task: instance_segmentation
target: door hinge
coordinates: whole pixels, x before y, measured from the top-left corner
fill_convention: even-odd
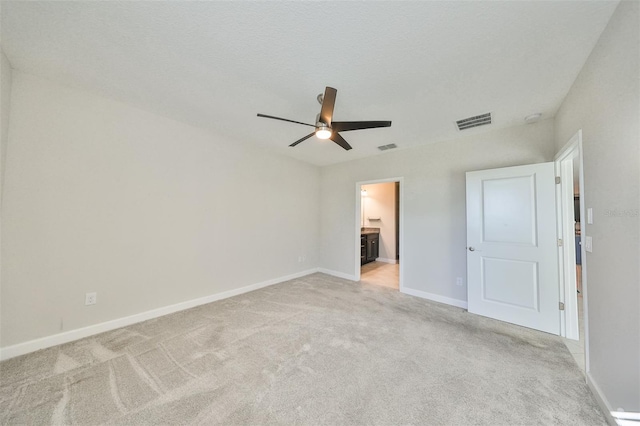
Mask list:
[[[559,310],[563,311],[565,310],[565,306],[563,302],[559,302]]]
[[[561,178],[560,176],[556,176],[555,178],[555,182],[556,184],[560,184],[561,182]]]
[[[563,241],[562,239],[558,239],[558,246],[561,247],[563,246]]]

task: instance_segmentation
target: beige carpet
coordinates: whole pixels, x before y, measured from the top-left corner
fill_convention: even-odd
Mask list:
[[[463,310],[415,298],[384,287],[361,285],[318,273],[253,292],[0,363],[0,423],[5,424],[233,424],[380,424],[463,425],[566,424],[597,425],[605,424],[580,372],[560,338],[469,314]]]

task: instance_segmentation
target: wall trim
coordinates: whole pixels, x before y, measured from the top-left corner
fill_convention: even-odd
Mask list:
[[[376,258],[376,262],[377,261],[390,264],[397,264],[397,260],[396,259],[392,259],[384,258],[378,257],[380,258]]]
[[[433,301],[450,305],[464,309],[468,309],[468,305],[467,301],[460,300],[418,290],[405,287],[400,290],[403,293],[414,296]]]
[[[120,318],[32,340],[6,347],[0,349],[0,361],[80,339],[148,320],[209,303],[246,293],[283,282],[298,278],[318,272],[318,267],[234,289],[202,297]]]
[[[334,276],[340,278],[346,279],[352,281],[359,281],[359,278],[354,275],[352,275],[336,271],[323,268],[318,268],[318,272],[324,273],[328,275]]]
[[[589,388],[601,410],[607,422],[611,426],[617,426],[618,424],[611,413],[611,408],[604,394],[599,387],[593,378],[589,371],[585,374],[586,376],[586,382]]]

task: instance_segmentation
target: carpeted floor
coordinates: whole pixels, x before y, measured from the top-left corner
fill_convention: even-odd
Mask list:
[[[408,296],[384,287],[363,285],[321,274],[314,274],[257,291],[2,362],[0,366],[0,423],[5,424],[253,424],[373,424],[470,425],[561,424],[604,425],[604,420],[568,350],[558,337],[468,314],[464,310]]]

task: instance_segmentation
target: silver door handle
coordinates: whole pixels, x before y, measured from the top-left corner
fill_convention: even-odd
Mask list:
[[[469,251],[473,251],[471,252],[475,251],[475,248],[474,247],[468,247]]]

